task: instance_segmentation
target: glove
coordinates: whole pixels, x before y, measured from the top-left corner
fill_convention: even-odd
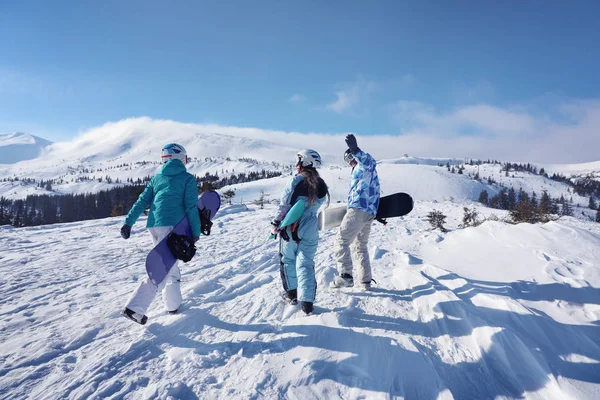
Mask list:
[[[121,229],[120,231],[121,235],[124,239],[128,239],[130,236],[131,232],[131,228],[129,225],[125,224],[124,224]]]
[[[272,230],[272,234],[276,235],[279,233],[279,229],[280,221],[278,220],[272,220],[271,222]]]
[[[199,236],[195,236],[194,238],[193,236],[193,242],[195,243],[199,240]]]
[[[289,242],[290,240],[290,238],[288,234],[286,229],[283,229],[279,231],[280,236],[285,242]]]
[[[287,242],[290,240],[289,236],[286,230],[287,229],[279,229],[280,221],[278,220],[274,220],[271,222],[272,228],[272,234],[276,235],[279,234],[281,238],[282,239]]]
[[[353,154],[355,154],[360,150],[357,144],[357,141],[354,135],[352,134],[350,134],[346,136],[345,141],[348,147]]]

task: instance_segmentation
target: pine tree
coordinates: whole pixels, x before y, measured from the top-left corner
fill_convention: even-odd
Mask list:
[[[516,209],[517,201],[516,193],[513,187],[511,187],[508,191],[508,205],[507,209],[510,210]]]
[[[548,191],[543,191],[543,193],[540,199],[538,210],[540,215],[540,219],[543,221],[547,221],[548,219],[548,215],[552,213],[552,201],[550,197],[547,192]]]
[[[499,194],[500,202],[500,208],[506,210],[510,210],[510,203],[507,189],[506,188],[502,188]]]
[[[473,226],[477,226],[481,223],[478,220],[478,214],[474,207],[472,210],[467,207],[463,207],[464,212],[463,219],[462,227],[465,228]]]
[[[10,206],[12,202],[8,199],[3,197],[0,197],[0,225],[5,225],[10,224]]]
[[[222,193],[222,196],[228,201],[230,205],[232,203],[232,199],[235,195],[235,191],[234,191],[230,189]]]
[[[595,200],[593,196],[590,196],[589,203],[588,207],[593,210],[597,209],[597,206]]]
[[[600,223],[600,207],[599,207],[596,214],[596,222]]]
[[[535,190],[532,194],[531,199],[530,201],[533,208],[537,208],[538,206],[537,197],[537,193],[536,195]]]
[[[62,196],[60,210],[60,222],[71,222],[75,221],[75,209],[74,211],[75,205],[74,196],[71,194],[66,194],[68,195]]]
[[[561,215],[566,216],[572,216],[573,214],[572,208],[569,202],[563,199],[561,213]]]
[[[510,215],[513,221],[516,223],[524,222],[533,223],[537,222],[536,211],[532,204],[529,195],[521,189],[519,192],[519,200],[514,210],[510,210]]]
[[[486,190],[482,190],[479,196],[479,202],[487,206],[488,204],[489,206],[489,195],[487,191]]]
[[[23,200],[16,200],[14,203],[15,209],[15,213],[13,218],[12,225],[16,227],[20,227],[23,226],[24,218],[24,204]]]
[[[264,209],[264,204],[266,200],[266,198],[270,195],[266,193],[263,191],[265,190],[261,190],[261,194],[259,199],[255,202],[261,207],[259,208]]]

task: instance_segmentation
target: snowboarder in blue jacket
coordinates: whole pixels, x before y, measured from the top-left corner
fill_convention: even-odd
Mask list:
[[[150,207],[146,226],[149,230],[155,246],[172,231],[175,225],[187,216],[195,242],[199,239],[200,231],[200,219],[197,207],[198,190],[196,180],[193,175],[186,171],[186,165],[188,161],[187,153],[184,147],[178,144],[173,143],[163,146],[161,157],[163,164],[160,172],[154,176],[129,212],[121,229],[121,234],[124,239],[129,239],[131,232],[131,228],[145,209]],[[176,313],[181,304],[182,298],[180,286],[180,271],[176,263],[159,286],[155,285],[149,278],[143,281],[132,295],[121,315],[141,324],[145,324],[147,320],[146,312],[159,290],[163,289],[163,297],[167,311],[171,313]]]
[[[318,225],[317,214],[328,194],[327,186],[316,170],[322,163],[319,153],[309,148],[298,152],[298,160],[296,165],[297,173],[289,182],[282,193],[276,218],[272,221],[273,233],[279,233],[280,239],[280,273],[287,300],[293,305],[300,301],[302,309],[306,314],[312,313],[316,292],[315,266],[314,262],[318,241]],[[298,201],[305,201],[306,208],[301,218],[293,225],[282,230],[278,229],[280,222],[291,208]]]
[[[352,168],[352,174],[348,199],[347,212],[343,219],[334,244],[334,251],[339,274],[330,285],[337,288],[354,286],[366,290],[370,289],[372,278],[370,261],[368,251],[368,239],[370,234],[372,222],[376,216],[380,200],[380,188],[375,159],[369,154],[362,151],[358,146],[355,136],[351,134],[345,138],[348,149],[345,153],[344,158]],[[357,262],[357,281],[355,282],[352,273],[352,258]]]

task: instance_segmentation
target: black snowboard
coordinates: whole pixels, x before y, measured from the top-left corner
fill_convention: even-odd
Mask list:
[[[376,219],[383,219],[387,218],[404,216],[411,212],[413,208],[413,200],[411,196],[405,193],[398,193],[386,196],[380,198],[380,202],[376,217]]]
[[[376,217],[379,222],[386,223],[385,219],[387,218],[404,216],[412,211],[413,207],[413,200],[410,195],[403,193],[398,193],[380,198],[380,203]],[[319,230],[326,230],[339,227],[347,211],[347,206],[339,206],[337,207],[328,208],[320,212],[318,218]]]

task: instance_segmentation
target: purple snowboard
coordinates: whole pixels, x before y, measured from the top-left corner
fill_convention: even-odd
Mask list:
[[[151,250],[146,259],[146,270],[151,281],[158,286],[165,278],[170,270],[177,260],[173,255],[167,245],[167,236],[162,240]],[[214,191],[205,191],[198,199],[197,205],[200,214],[208,215],[211,221],[220,208],[221,202],[219,194]],[[192,238],[191,229],[189,225],[187,216],[174,227],[173,232],[180,234],[184,234]],[[202,222],[202,231],[205,235],[205,224]]]

